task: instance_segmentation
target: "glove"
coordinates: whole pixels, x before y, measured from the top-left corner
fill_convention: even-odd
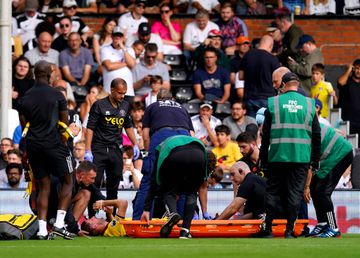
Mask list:
[[[203,219],[208,220],[212,220],[213,218],[207,213],[209,212],[203,212]]]
[[[93,162],[93,155],[91,151],[92,150],[87,150],[86,152],[85,150],[84,160],[88,161]]]
[[[134,145],[133,148],[134,154],[134,158],[132,159],[137,160],[138,159],[140,155],[140,151],[138,145]]]
[[[313,161],[310,163],[310,167],[311,169],[314,173],[318,171],[320,167],[320,163],[315,161]]]
[[[195,212],[193,218],[193,220],[199,220],[199,214],[198,216],[197,212]]]

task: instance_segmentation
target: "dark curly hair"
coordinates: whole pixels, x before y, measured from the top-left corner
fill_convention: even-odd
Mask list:
[[[213,152],[209,151],[207,151],[207,171],[208,175],[210,174],[214,171],[216,167],[216,163],[217,161],[216,156]]]

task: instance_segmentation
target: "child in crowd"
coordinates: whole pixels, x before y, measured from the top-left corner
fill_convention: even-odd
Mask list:
[[[150,81],[151,91],[147,94],[144,97],[145,102],[145,106],[147,107],[151,104],[157,101],[157,95],[162,87],[163,81],[162,77],[157,75],[152,75],[154,76],[150,76]]]
[[[223,170],[219,167],[217,167],[209,176],[207,180],[208,186],[211,189],[222,189],[223,187],[220,183],[223,178]]]
[[[133,148],[133,147],[128,145],[123,147],[123,152],[124,150],[123,157],[123,181],[121,181],[119,185],[119,189],[137,189],[139,188],[141,179],[142,179],[142,175],[140,171],[134,167],[134,164],[132,160],[134,155]]]
[[[216,155],[217,161],[216,167],[220,167],[225,171],[229,171],[230,167],[237,161],[242,157],[238,145],[230,140],[230,129],[228,126],[224,125],[218,125],[215,129],[216,135],[219,145],[219,146],[213,148],[212,152]]]
[[[325,69],[324,65],[320,63],[317,63],[312,66],[312,79],[313,85],[310,90],[310,94],[312,98],[316,98],[320,100],[322,104],[322,109],[321,116],[325,118],[328,118],[329,114],[329,110],[328,103],[331,96],[333,97],[333,102],[335,106],[337,103],[337,98],[336,93],[332,86],[330,82],[325,82],[324,79],[325,73]]]

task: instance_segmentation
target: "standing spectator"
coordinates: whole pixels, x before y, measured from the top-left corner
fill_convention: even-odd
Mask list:
[[[16,34],[20,34],[21,38],[22,45],[24,45],[30,41],[35,38],[35,29],[39,23],[46,21],[46,15],[38,12],[39,6],[38,0],[26,0],[25,7],[25,11],[24,13],[17,16],[16,18],[18,30]]]
[[[150,185],[151,173],[152,175],[155,162],[155,148],[162,142],[169,137],[176,135],[189,135],[193,133],[193,126],[190,118],[185,108],[184,108],[178,103],[174,101],[171,92],[163,88],[158,95],[158,101],[150,105],[145,111],[143,119],[143,137],[145,150],[149,151],[148,155],[144,160],[144,164],[142,170],[143,177],[141,181],[140,187],[135,198],[133,211],[133,219],[139,220],[144,210],[144,204]]]
[[[6,167],[7,183],[2,183],[0,186],[0,188],[11,189],[20,189],[25,188],[27,187],[27,183],[25,181],[21,180],[23,172],[23,169],[21,164],[15,163],[9,163]]]
[[[117,25],[117,21],[115,18],[111,17],[107,17],[104,22],[100,31],[99,32],[94,34],[93,41],[93,47],[95,60],[98,65],[101,66],[101,61],[100,52],[101,48],[112,44],[112,34],[114,29]]]
[[[236,45],[236,39],[242,36],[248,36],[248,30],[246,25],[240,18],[236,17],[234,12],[233,5],[229,2],[224,2],[221,6],[221,12],[220,10],[221,17],[216,23],[218,25],[223,37],[222,47],[226,54],[226,55],[230,56],[234,55],[237,48]]]
[[[195,94],[198,99],[202,101],[214,101],[217,103],[224,103],[229,100],[230,94],[230,88],[231,88],[229,72],[216,64],[218,58],[216,49],[212,47],[209,47],[205,49],[204,55],[205,63],[205,68],[199,68],[194,72],[193,79],[194,88]]]
[[[139,155],[130,115],[130,107],[128,102],[124,100],[127,89],[126,81],[120,78],[111,80],[111,94],[106,98],[96,101],[91,108],[87,125],[86,136],[86,145],[85,160],[91,161],[93,160],[98,169],[95,183],[97,187],[100,187],[103,179],[104,173],[106,170],[106,183],[107,199],[117,199],[117,190],[122,177],[123,160],[121,148],[123,140],[121,134],[124,127],[128,137],[136,150],[136,159]]]
[[[217,13],[221,12],[220,11],[220,4],[218,0],[191,0],[190,3],[189,7],[187,11],[188,14],[194,14],[199,11],[206,11],[209,13],[213,13],[214,11]]]
[[[255,117],[256,111],[262,107],[267,107],[267,98],[270,97],[275,96],[275,92],[272,85],[272,72],[280,66],[280,65],[276,57],[274,57],[271,53],[273,46],[273,40],[270,36],[266,35],[261,38],[258,49],[252,49],[245,55],[241,64],[239,74],[239,79],[244,81],[244,99],[247,109],[247,114],[250,116]]]
[[[83,86],[87,86],[90,78],[91,69],[93,64],[93,58],[90,50],[83,47],[81,47],[81,39],[80,34],[76,32],[72,32],[69,36],[68,42],[69,48],[62,51],[59,57],[60,63],[60,67],[65,79],[72,85]]]
[[[277,55],[281,53],[283,49],[283,36],[275,21],[272,21],[269,25],[266,30],[268,34],[269,35],[273,38],[274,42],[274,47],[273,45],[272,53],[275,55]]]
[[[231,132],[231,139],[235,141],[240,133],[244,132],[248,124],[255,124],[256,126],[256,120],[252,117],[246,115],[247,109],[246,111],[246,106],[243,101],[239,100],[237,100],[232,103],[231,112],[231,116],[226,117],[223,121],[223,124],[229,127]]]
[[[6,167],[8,163],[8,159],[7,154],[9,150],[14,149],[13,143],[12,139],[6,137],[1,139],[0,150],[1,150],[0,161],[0,170],[5,168]]]
[[[212,149],[212,152],[216,155],[217,161],[216,166],[222,167],[223,171],[229,171],[231,166],[242,157],[238,145],[230,140],[230,128],[225,125],[220,125],[215,128],[215,129],[217,140],[219,144]]]
[[[339,93],[339,105],[342,109],[342,119],[345,121],[350,121],[350,134],[360,133],[360,118],[358,114],[360,114],[360,92],[359,88],[360,84],[360,59],[356,59],[353,63],[349,65],[348,69],[345,71],[343,75],[339,77],[338,81]]]
[[[219,26],[209,20],[209,13],[205,11],[201,10],[196,13],[195,17],[195,21],[191,22],[186,25],[183,37],[183,42],[184,54],[187,60],[188,64],[192,64],[191,63],[193,57],[193,53],[197,47],[205,41],[208,36],[209,32],[214,29],[219,30]]]
[[[309,14],[312,15],[335,15],[336,13],[336,1],[334,0],[309,0]]]
[[[297,47],[300,51],[302,55],[301,57],[295,60],[290,57],[288,60],[288,65],[291,71],[298,75],[301,81],[301,85],[305,91],[308,96],[310,95],[310,90],[312,85],[311,81],[312,73],[312,68],[314,64],[319,63],[323,63],[323,58],[322,54],[320,50],[316,45],[314,39],[309,35],[304,34],[300,38]]]
[[[12,105],[14,109],[18,109],[18,100],[34,85],[34,81],[32,72],[30,68],[31,66],[29,60],[23,56],[21,56],[15,60],[13,64],[12,88]]]
[[[158,53],[157,45],[153,43],[148,43],[145,48],[145,52],[143,60],[142,60],[136,65],[132,71],[134,84],[135,94],[142,97],[143,96],[150,91],[150,79],[151,75],[160,75],[163,79],[163,83],[162,87],[165,89],[170,89],[170,84],[169,73],[166,65],[156,60]]]
[[[230,61],[228,57],[221,48],[223,36],[222,37],[221,31],[217,30],[214,29],[209,32],[208,37],[201,45],[197,47],[194,53],[194,59],[197,68],[204,68],[205,66],[204,53],[206,48],[211,47],[215,48],[217,51],[217,55],[218,55],[216,64],[230,72]]]
[[[310,4],[309,6],[310,0],[278,0],[278,8],[287,8],[291,13],[295,13],[297,15],[301,14],[304,15],[309,15],[310,13]],[[295,9],[299,6],[300,8],[300,13],[296,13]]]
[[[116,78],[122,78],[126,81],[127,89],[126,95],[131,99],[134,97],[133,79],[130,69],[135,66],[135,57],[131,56],[127,50],[124,45],[124,36],[121,31],[120,27],[115,27],[112,33],[112,41],[111,45],[105,46],[101,49],[100,55],[103,68],[103,80],[104,90],[109,93],[111,92],[110,86],[112,81]]]
[[[288,13],[281,13],[276,16],[276,22],[277,26],[284,35],[283,40],[283,50],[279,56],[278,54],[279,61],[283,64],[281,65],[286,65],[288,61],[289,56],[295,59],[298,54],[297,44],[298,44],[300,37],[304,34],[301,28],[294,24],[291,19],[291,15]]]
[[[52,43],[51,47],[56,50],[60,52],[69,47],[68,43],[68,39],[72,30],[72,23],[71,18],[67,16],[63,16],[59,21],[60,34]]]
[[[195,134],[194,136],[203,142],[205,146],[209,147],[210,146],[218,146],[218,142],[216,137],[215,128],[216,126],[221,125],[221,121],[217,118],[213,116],[212,117],[213,109],[212,105],[211,105],[207,103],[204,103],[200,105],[199,114],[192,117],[191,118],[194,129]]]
[[[122,15],[121,16],[118,21],[118,25],[121,29],[121,30],[124,34],[125,38],[128,38],[132,36],[136,36],[140,24],[144,22],[148,22],[148,19],[143,16],[147,4],[147,0],[135,0],[135,5],[132,11],[129,12]]]
[[[239,82],[238,77],[238,72],[240,69],[241,64],[242,60],[246,53],[250,50],[251,46],[251,42],[249,38],[245,36],[241,36],[236,39],[236,49],[233,57],[230,62],[231,68],[230,79],[232,84],[234,84],[238,97],[242,98],[244,94],[243,90],[244,90],[243,80],[240,84]]]
[[[162,40],[158,34],[152,33],[151,32],[150,24],[146,22],[140,24],[136,35],[129,36],[126,41],[126,46],[130,47],[134,42],[138,40],[143,43],[144,47],[145,46],[149,43],[153,43],[157,45],[158,51],[157,59],[161,62],[163,61],[164,55],[164,48]]]
[[[182,53],[181,48],[182,48],[181,43],[181,28],[179,23],[170,20],[173,14],[173,10],[169,3],[164,2],[160,6],[161,21],[155,21],[151,28],[151,32],[159,35],[162,40],[164,47],[164,54],[167,55],[167,54],[178,55]]]
[[[272,224],[277,208],[277,201],[281,196],[285,196],[285,216],[287,220],[285,238],[294,238],[294,224],[298,214],[309,166],[314,171],[319,169],[321,137],[320,128],[315,112],[315,107],[314,100],[303,96],[296,91],[299,84],[299,78],[293,73],[288,73],[283,76],[282,81],[285,84],[283,94],[275,97],[269,98],[269,104],[268,108],[265,112],[265,117],[260,155],[260,163],[262,169],[267,168],[268,179],[267,183],[265,207],[266,218],[265,219],[265,227],[257,236],[266,238],[273,237],[272,230]]]
[[[52,232],[67,239],[73,239],[74,235],[67,231],[64,226],[64,221],[71,199],[73,163],[72,157],[66,146],[64,139],[60,137],[58,129],[58,120],[67,124],[68,117],[66,100],[60,92],[49,85],[52,69],[51,64],[45,61],[41,61],[36,64],[34,69],[35,79],[35,84],[32,90],[27,92],[20,102],[20,118],[23,129],[28,121],[30,126],[26,138],[26,146],[27,156],[33,172],[34,177],[39,184],[39,192],[37,205],[38,209],[39,228],[38,239],[44,240],[48,239],[47,222],[46,223],[51,181],[50,175],[60,178],[61,189],[55,224],[53,227]]]
[[[312,86],[310,90],[310,97],[315,98],[320,100],[322,104],[322,109],[321,116],[324,118],[328,118],[329,114],[329,109],[328,104],[331,97],[333,98],[333,104],[337,106],[337,98],[336,93],[332,86],[330,82],[326,82],[324,81],[325,75],[325,68],[323,64],[319,63],[312,65]]]

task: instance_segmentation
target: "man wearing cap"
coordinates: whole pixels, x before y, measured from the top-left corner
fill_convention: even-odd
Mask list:
[[[151,32],[151,27],[149,23],[147,22],[142,22],[144,23],[140,23],[137,33],[137,35],[132,35],[126,38],[126,46],[130,47],[136,40],[138,40],[144,44],[144,46],[149,43],[153,43],[157,45],[158,51],[157,60],[161,62],[163,61],[164,55],[164,46],[162,40],[158,34],[152,33]]]
[[[232,4],[228,2],[224,2],[221,6],[220,14],[221,16],[219,20],[216,23],[219,27],[223,37],[222,48],[228,56],[233,56],[237,49],[235,45],[237,38],[241,36],[248,36],[248,30],[246,25],[240,18],[236,17]]]
[[[282,78],[286,73],[291,72],[287,67],[283,66],[281,66],[274,71],[272,75],[272,80],[274,89],[278,92],[276,93],[279,94],[283,93],[282,90],[283,90],[285,85],[282,81]],[[308,96],[300,85],[299,85],[297,90],[298,92],[299,93],[304,96]]]
[[[244,91],[244,87],[243,80],[241,83],[238,79],[238,72],[240,69],[240,65],[242,60],[246,53],[250,50],[251,46],[250,42],[251,43],[249,38],[245,36],[239,36],[236,40],[236,45],[235,56],[231,59],[230,63],[231,67],[230,79],[232,84],[236,86],[235,87],[238,97],[242,98],[244,94],[243,89]]]
[[[103,66],[103,80],[104,90],[110,93],[110,85],[113,79],[117,78],[121,78],[125,80],[127,85],[127,90],[126,95],[129,100],[133,99],[134,95],[133,80],[131,69],[136,65],[135,57],[130,55],[130,52],[128,52],[124,45],[124,37],[121,31],[120,27],[115,27],[112,34],[112,44],[101,48],[100,55],[101,62]]]
[[[310,95],[310,89],[312,85],[311,76],[312,78],[312,68],[314,64],[319,63],[323,63],[323,58],[322,54],[320,50],[316,45],[314,40],[312,36],[305,34],[299,38],[299,41],[296,47],[301,51],[301,56],[295,60],[291,58],[288,58],[288,65],[291,71],[298,75],[300,79],[301,85],[305,91],[308,96]]]
[[[71,201],[71,194],[73,183],[72,176],[74,161],[71,154],[66,145],[66,140],[60,135],[58,127],[58,122],[68,123],[67,103],[64,97],[60,92],[49,85],[49,81],[52,73],[52,68],[51,64],[45,61],[40,61],[35,65],[34,72],[36,80],[32,90],[27,92],[19,102],[20,119],[23,129],[28,122],[29,128],[26,138],[26,146],[27,154],[34,176],[39,186],[39,193],[37,202],[38,208],[39,229],[38,238],[44,240],[48,238],[47,222],[47,210],[49,202],[50,184],[50,174],[59,178],[62,186],[61,189],[56,219],[52,232],[68,239],[73,239],[74,235],[70,233],[65,229],[64,224],[65,215]]]
[[[273,71],[280,66],[278,59],[274,56],[271,53],[273,46],[273,39],[268,35],[266,35],[261,38],[258,49],[252,49],[246,53],[240,66],[238,79],[244,81],[244,94],[243,98],[247,107],[247,114],[250,116],[255,117],[256,111],[262,107],[267,107],[267,101],[268,97],[276,96],[272,84],[272,78],[271,78]]]
[[[195,134],[194,136],[200,140],[206,145],[204,146],[218,146],[218,142],[215,131],[215,127],[219,125],[221,125],[221,121],[217,118],[213,116],[212,117],[213,109],[213,108],[211,104],[207,103],[204,103],[200,105],[199,114],[191,117],[192,124],[193,124]]]
[[[272,21],[269,25],[266,30],[268,34],[269,35],[273,38],[274,42],[274,47],[273,45],[272,53],[276,55],[281,53],[282,51],[283,42],[282,41],[283,36],[275,21]]]
[[[144,23],[148,22],[148,19],[143,16],[145,9],[147,5],[147,0],[136,0],[135,3],[133,10],[120,16],[119,21],[118,19],[118,24],[124,34],[125,38],[129,38],[132,36],[136,36],[140,24],[146,22]]]
[[[265,170],[268,178],[266,192],[265,211],[266,215],[265,224],[265,228],[256,236],[268,238],[273,237],[272,230],[272,224],[277,208],[278,199],[284,196],[285,210],[285,214],[287,221],[285,234],[285,238],[294,238],[294,224],[297,217],[301,202],[307,174],[309,167],[313,171],[317,171],[319,168],[321,137],[320,128],[315,109],[315,101],[298,93],[299,80],[296,74],[290,72],[285,74],[282,78],[284,85],[283,94],[269,98],[268,108],[265,112],[265,117],[260,155],[260,167]]]
[[[228,71],[230,71],[230,61],[229,59],[223,51],[221,47],[222,43],[222,35],[221,31],[214,29],[209,32],[208,37],[199,47],[197,47],[194,53],[194,59],[196,63],[196,67],[199,68],[204,68],[205,66],[204,53],[206,48],[208,47],[212,47],[218,50],[218,56],[216,64],[221,67],[224,68]]]
[[[58,34],[62,33],[61,32],[59,20],[64,16],[67,16],[71,18],[72,24],[72,32],[77,32],[81,35],[81,39],[85,46],[88,46],[87,41],[88,38],[92,37],[93,33],[91,30],[84,22],[79,16],[76,16],[78,6],[76,0],[64,0],[63,5],[63,13],[56,16],[54,23]]]
[[[38,12],[39,5],[38,0],[26,0],[25,7],[25,11],[24,13],[17,16],[16,17],[18,31],[15,33],[20,35],[22,45],[24,45],[29,41],[33,39],[35,39],[35,29],[39,23],[40,23],[46,20],[46,15]]]

